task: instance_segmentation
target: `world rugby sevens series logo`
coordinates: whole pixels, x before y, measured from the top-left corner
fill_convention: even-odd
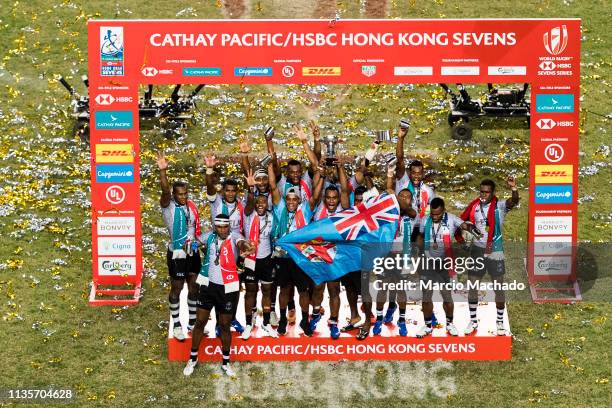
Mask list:
[[[556,27],[552,28],[549,32],[544,33],[543,40],[545,48],[549,54],[553,55],[557,55],[563,52],[567,45],[568,37],[567,28],[565,24],[560,27]]]

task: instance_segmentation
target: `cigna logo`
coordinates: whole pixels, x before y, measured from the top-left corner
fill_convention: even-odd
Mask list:
[[[568,37],[567,28],[566,24],[561,26],[552,28],[549,32],[544,33],[543,38],[544,45],[547,52],[552,55],[558,55],[564,51],[567,45]]]

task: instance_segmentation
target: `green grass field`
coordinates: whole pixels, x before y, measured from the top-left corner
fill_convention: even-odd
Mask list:
[[[316,119],[325,132],[343,134],[346,154],[362,151],[369,143],[367,131],[394,127],[400,117],[410,117],[415,122],[406,142],[406,154],[425,159],[439,194],[451,202],[455,213],[473,197],[477,180],[486,175],[501,181],[507,173],[518,176],[523,205],[510,214],[503,233],[510,242],[526,240],[529,135],[526,129],[478,129],[471,143],[462,144],[449,140],[441,91],[435,86],[350,86],[304,87],[299,86],[207,87],[202,93],[200,122],[176,140],[167,140],[155,129],[142,130],[141,159],[142,199],[146,275],[143,280],[144,296],[137,308],[93,308],[87,305],[91,275],[91,237],[88,146],[72,135],[68,95],[55,79],[63,74],[83,93],[85,89],[78,79],[87,70],[86,21],[91,18],[226,18],[228,11],[241,18],[294,18],[331,17],[337,10],[343,18],[582,17],[581,112],[579,239],[604,245],[612,236],[610,140],[609,100],[611,77],[609,11],[606,1],[474,2],[422,1],[247,1],[242,9],[238,2],[213,1],[152,3],[143,1],[29,1],[3,2],[0,11],[0,194],[0,343],[3,347],[1,388],[70,387],[78,393],[74,406],[142,406],[192,403],[198,406],[275,406],[350,405],[355,407],[386,406],[540,406],[605,407],[610,399],[610,292],[597,287],[610,282],[605,250],[594,251],[597,271],[601,281],[592,288],[594,302],[572,305],[512,303],[508,306],[514,338],[511,362],[456,362],[445,365],[410,363],[281,364],[262,370],[260,365],[240,364],[238,368],[254,385],[253,390],[230,386],[216,375],[216,365],[201,367],[188,381],[182,377],[183,364],[167,362],[167,274],[163,257],[164,234],[157,205],[159,196],[155,152],[163,149],[171,160],[170,177],[190,180],[192,197],[203,202],[203,177],[197,153],[212,150],[227,156],[237,153],[237,137],[244,132],[251,137],[255,151],[262,151],[261,126],[274,123],[288,153],[296,144],[283,127],[286,123]],[[372,393],[351,395],[328,384],[345,384],[353,379]],[[256,393],[267,383],[280,391],[263,400]],[[454,172],[472,172],[472,179],[455,178]],[[229,161],[226,174],[238,174],[238,168]],[[229,391],[224,399],[217,398],[224,387]],[[295,396],[288,400],[275,399],[274,395]],[[485,87],[471,89],[474,96]]]

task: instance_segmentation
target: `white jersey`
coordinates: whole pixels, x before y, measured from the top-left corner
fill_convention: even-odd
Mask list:
[[[220,249],[225,240],[223,240],[218,237],[212,240],[210,248],[205,249],[208,253],[209,258],[208,269],[208,276],[209,282],[220,285],[224,285],[219,259],[220,253]],[[232,232],[226,239],[231,239],[233,250],[236,257],[240,253],[237,247],[237,243],[244,240],[244,237],[240,234]],[[205,244],[212,233],[212,231],[200,234],[199,241]]]
[[[241,227],[242,223],[242,215],[246,204],[237,197],[235,203],[228,203],[222,198],[221,194],[217,194],[208,197],[211,210],[211,221],[214,225],[214,220],[216,216],[223,212],[225,207],[226,216],[228,214],[230,221],[230,228],[233,233],[244,234]]]
[[[452,243],[455,231],[465,222],[460,218],[453,214],[445,213],[446,217],[446,224],[444,221],[444,216],[442,222],[436,223],[431,222],[431,229],[429,232],[429,238],[427,242],[429,249],[426,253],[426,256],[432,258],[445,258],[445,252],[444,239],[447,235]],[[424,235],[427,219],[423,219],[419,227],[420,233]]]
[[[435,193],[432,187],[422,182],[416,187],[413,186],[414,190],[412,201],[412,207],[417,212],[417,216],[414,221],[415,228],[418,228],[422,219],[426,218],[429,214],[429,205],[434,197],[435,199]],[[399,180],[396,180],[395,191],[397,195],[401,190],[408,189],[411,182],[408,175],[407,170]]]
[[[480,239],[476,239],[476,238],[472,241],[474,245],[482,248],[486,248],[488,235],[486,230],[487,228],[487,216],[490,205],[490,203],[485,204],[476,206],[474,214],[474,218],[476,227],[480,230],[483,235]],[[506,205],[506,200],[498,200],[497,205],[498,213],[499,211],[500,229],[503,224],[505,217],[509,210]]]
[[[174,239],[173,235],[175,211],[178,209],[184,211],[186,217],[187,231],[187,235],[188,239],[193,239],[195,234],[195,224],[196,214],[190,209],[188,205],[181,206],[177,206],[177,203],[171,198],[169,205],[161,208],[163,221],[168,231],[170,238],[167,246],[169,251],[173,251],[173,245],[172,243]]]
[[[273,215],[271,211],[267,211],[263,216],[258,215],[256,211],[253,211],[249,216],[245,215],[244,220],[245,236],[250,239],[249,233],[250,235],[251,226],[255,218],[258,217],[260,224],[259,241],[257,245],[257,259],[261,259],[267,257],[272,253],[271,238],[272,231]]]
[[[282,174],[280,181],[276,184],[283,198],[286,193],[289,188],[294,187],[298,188],[301,194],[301,201],[308,201],[313,192],[312,180],[308,172],[309,171],[304,171],[301,177],[300,185],[295,186],[289,182],[286,176]]]

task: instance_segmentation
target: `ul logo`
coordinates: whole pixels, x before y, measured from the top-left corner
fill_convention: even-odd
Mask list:
[[[563,147],[558,144],[551,144],[546,147],[545,152],[545,158],[550,162],[554,163],[558,162],[562,160],[564,156],[564,151]]]

